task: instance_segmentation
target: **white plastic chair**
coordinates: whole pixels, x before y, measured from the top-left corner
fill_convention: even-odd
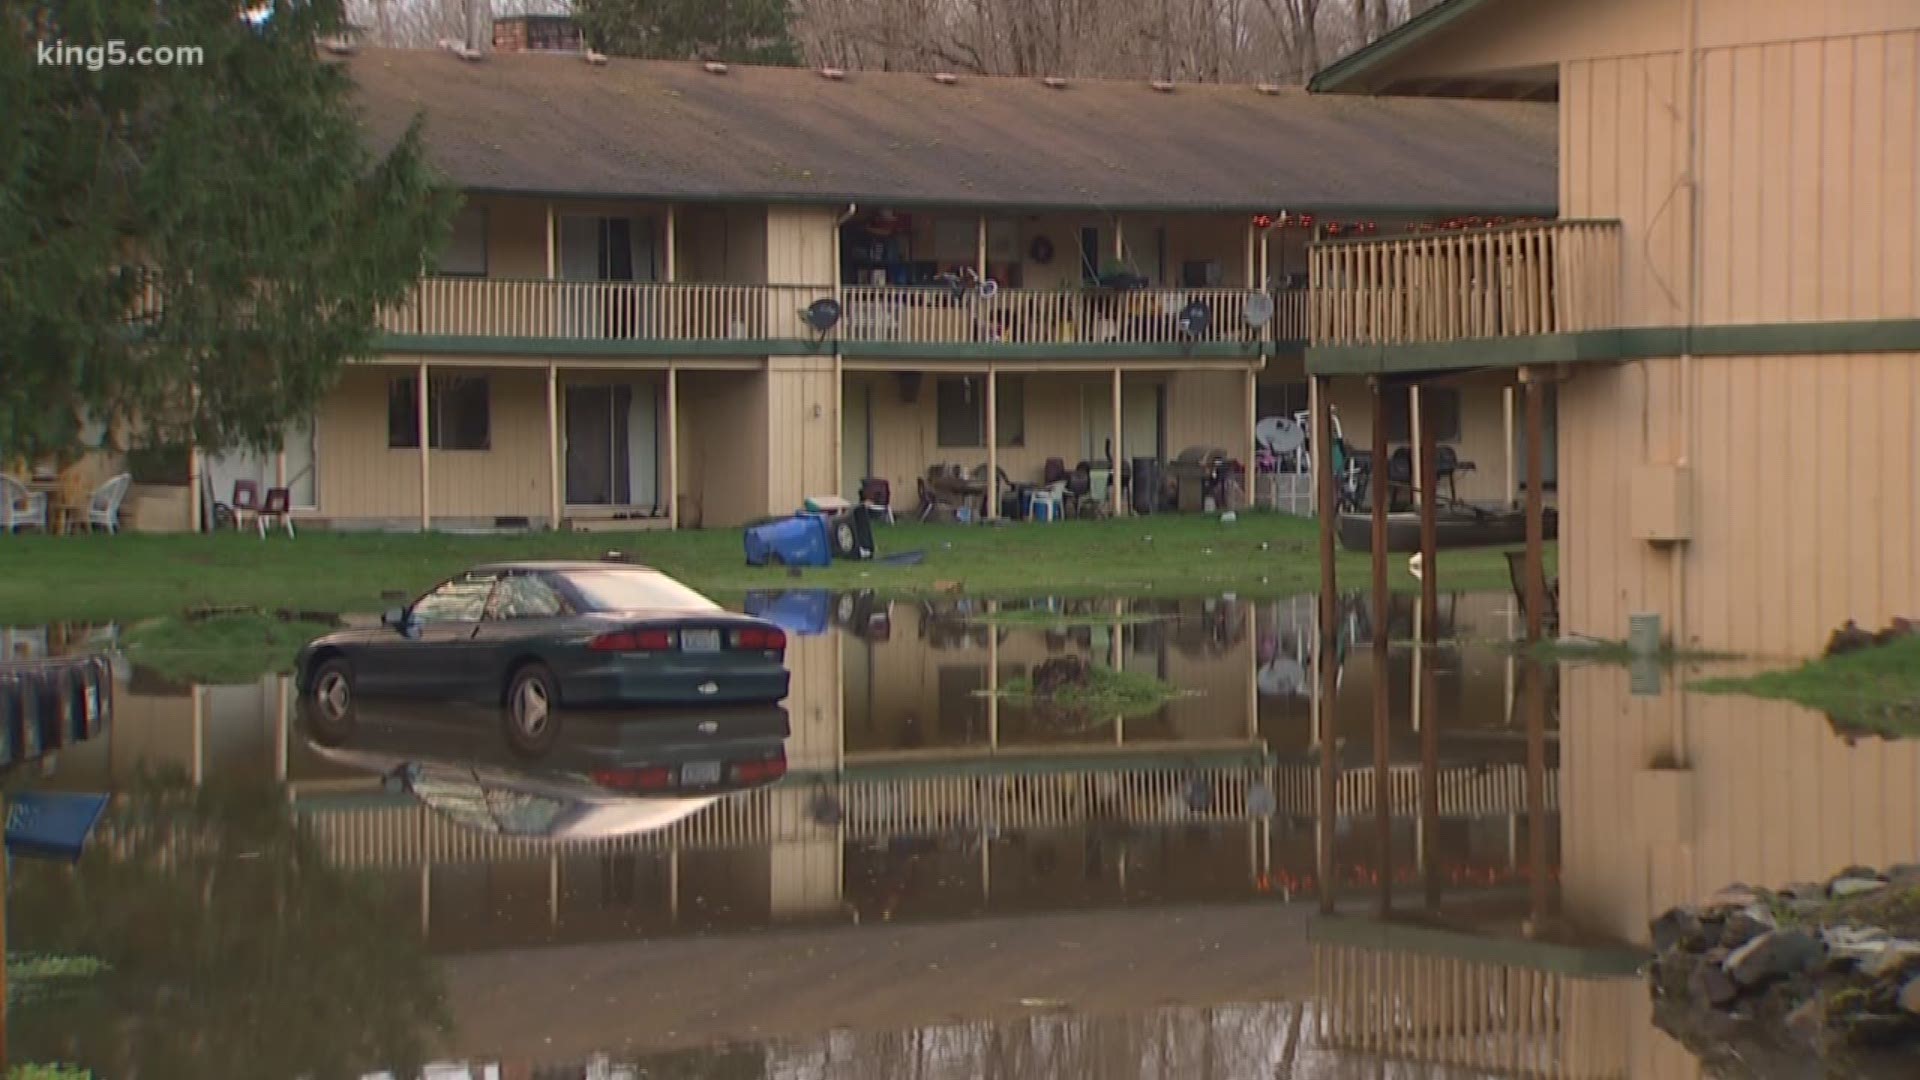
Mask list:
[[[11,476],[0,474],[0,532],[11,533],[24,526],[37,526],[44,532],[48,527],[48,495],[43,492],[33,492],[22,482]]]
[[[1046,516],[1046,521],[1055,522],[1062,520],[1064,516],[1064,499],[1065,483],[1060,481],[1031,490],[1029,495],[1030,519],[1040,519],[1039,509],[1044,506],[1049,507],[1051,512]]]
[[[116,534],[120,524],[119,515],[121,505],[131,483],[130,474],[122,473],[111,478],[94,490],[88,503],[86,524],[90,532],[97,527],[104,527],[111,534]]]

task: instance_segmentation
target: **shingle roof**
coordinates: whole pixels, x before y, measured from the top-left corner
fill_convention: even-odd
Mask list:
[[[811,70],[737,66],[718,76],[693,63],[614,60],[600,67],[568,54],[497,54],[473,63],[441,51],[366,50],[349,60],[371,141],[386,146],[422,111],[430,158],[455,184],[481,192],[613,197],[1133,210],[1480,211],[1551,214],[1557,201],[1555,109],[1552,105],[1311,95],[1295,88],[1267,94],[1248,86],[1181,85],[1168,94],[1143,83],[1076,79],[1060,90],[1029,79],[964,77],[949,86],[923,74],[851,72],[833,81]]]

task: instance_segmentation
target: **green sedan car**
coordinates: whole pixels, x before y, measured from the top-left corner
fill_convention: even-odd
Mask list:
[[[789,693],[785,632],[771,622],[727,610],[666,574],[646,567],[614,562],[512,562],[475,567],[443,582],[406,607],[387,612],[378,628],[345,629],[316,639],[300,650],[295,676],[304,704],[319,721],[348,719],[362,698],[481,704],[501,709],[509,741],[524,753],[543,753],[558,736],[562,710],[778,703]]]

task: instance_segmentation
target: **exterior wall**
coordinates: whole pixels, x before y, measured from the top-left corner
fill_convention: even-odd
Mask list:
[[[766,210],[766,269],[762,280],[778,284],[832,285],[837,276],[833,253],[837,213],[831,207],[773,206]]]
[[[390,449],[387,444],[388,380],[417,377],[412,366],[350,367],[316,412],[317,515],[334,521],[377,519],[419,520],[418,449]],[[488,368],[461,370],[469,374],[485,374],[490,381],[490,449],[486,451],[430,451],[431,512],[436,516],[460,518],[523,516],[544,521],[548,511],[549,482],[545,371]]]
[[[764,371],[681,371],[678,376],[680,489],[683,499],[681,520],[685,526],[736,526],[769,512],[769,449],[769,379]]]
[[[769,359],[767,373],[762,378],[765,386],[764,421],[744,415],[733,418],[736,425],[750,423],[763,427],[768,503],[761,512],[785,512],[799,508],[808,495],[837,493],[839,486],[840,463],[833,450],[839,427],[832,359],[819,357],[777,357]]]
[[[1700,125],[1702,278],[1699,321],[1708,325],[1907,318],[1920,314],[1920,130],[1920,32],[1909,31],[1707,48],[1701,58]],[[1684,322],[1686,289],[1684,63],[1677,51],[1568,62],[1562,79],[1562,216],[1616,218],[1623,222],[1624,318],[1627,325],[1672,325]]]
[[[1674,554],[1631,539],[1628,523],[1636,445],[1663,446],[1673,438],[1679,362],[1670,359],[1582,372],[1561,389],[1560,429],[1563,506],[1568,522],[1561,545],[1563,622],[1568,631],[1619,639],[1631,611],[1665,611],[1672,630],[1672,560],[1684,559],[1685,640],[1705,647],[1773,657],[1816,652],[1832,629],[1851,617],[1865,626],[1920,613],[1920,573],[1913,556],[1920,526],[1920,354],[1696,358],[1693,539]]]
[[[1168,378],[1165,455],[1169,460],[1191,446],[1219,447],[1231,458],[1246,462],[1252,442],[1252,433],[1248,426],[1249,407],[1247,374],[1236,371],[1179,372]]]

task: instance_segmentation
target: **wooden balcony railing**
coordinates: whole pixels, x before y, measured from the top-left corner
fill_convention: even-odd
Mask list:
[[[1310,344],[1317,346],[1388,345],[1547,334],[1614,328],[1620,313],[1619,223],[1607,221],[1563,221],[1459,233],[1419,235],[1406,238],[1324,242],[1309,249],[1310,279],[1313,283]]]
[[[957,295],[944,288],[849,286],[841,290],[842,318],[823,338],[845,342],[919,344],[1192,344],[1305,340],[1309,297],[1303,290],[1272,293],[1274,313],[1256,326],[1246,318],[1252,293],[1240,289],[1040,290],[1002,289],[989,298],[975,289]],[[836,295],[832,286],[630,283],[430,277],[422,279],[408,301],[382,314],[382,329],[393,334],[438,337],[500,337],[557,340],[753,341],[816,336],[801,316],[810,303]],[[1208,308],[1206,329],[1194,335],[1181,327],[1180,312],[1197,301]]]

